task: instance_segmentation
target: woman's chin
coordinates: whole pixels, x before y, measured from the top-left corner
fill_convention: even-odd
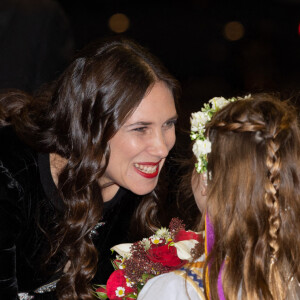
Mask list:
[[[155,188],[157,184],[155,183],[156,184],[152,184],[146,187],[146,186],[141,187],[137,187],[130,189],[134,194],[142,196],[143,195],[145,195],[151,193]]]

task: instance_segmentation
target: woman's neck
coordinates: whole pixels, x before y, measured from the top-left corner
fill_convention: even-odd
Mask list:
[[[58,186],[58,178],[61,172],[66,165],[68,160],[55,153],[50,153],[50,169],[53,180],[56,186]]]

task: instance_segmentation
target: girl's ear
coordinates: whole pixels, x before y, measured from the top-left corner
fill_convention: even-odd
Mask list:
[[[202,174],[198,174],[194,169],[191,180],[191,184],[195,200],[198,207],[201,212],[203,212],[205,211],[207,194],[207,175],[206,173]]]

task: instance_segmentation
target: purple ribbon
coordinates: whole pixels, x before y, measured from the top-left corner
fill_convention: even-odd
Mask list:
[[[208,255],[211,251],[215,241],[214,230],[213,225],[212,225],[208,216],[208,214],[206,214],[206,241],[207,253]],[[224,294],[222,283],[222,275],[224,267],[224,262],[223,262],[219,273],[218,276],[217,286],[219,299],[222,300],[226,300]]]

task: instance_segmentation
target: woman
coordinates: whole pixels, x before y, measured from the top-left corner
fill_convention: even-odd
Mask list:
[[[199,135],[194,135],[196,142],[201,141],[194,149],[198,159],[197,168],[201,173],[199,182],[193,179],[193,187],[198,206],[203,209],[206,233],[205,256],[200,257],[203,251],[198,251],[198,260],[182,270],[157,277],[149,281],[140,294],[138,299],[153,299],[154,294],[159,299],[168,299],[168,291],[173,290],[174,295],[180,295],[180,299],[300,299],[300,218],[300,134],[297,114],[294,107],[270,95],[260,94],[228,104],[214,114],[212,118],[206,125],[206,136],[208,140],[202,139],[199,126]],[[211,142],[211,148],[199,150],[198,145]],[[203,172],[207,168],[207,180]]]
[[[17,295],[31,299],[31,293],[37,299],[51,297],[46,292],[56,286],[57,299],[92,299],[91,279],[98,283],[105,282],[110,273],[110,248],[114,245],[128,240],[130,223],[143,234],[148,233],[159,223],[156,215],[158,200],[152,192],[156,186],[159,174],[167,156],[175,142],[175,123],[177,118],[174,99],[178,97],[178,84],[152,55],[132,41],[115,38],[91,45],[80,54],[46,93],[33,97],[21,92],[10,92],[1,96],[0,105],[1,138],[0,166],[1,170],[0,217],[0,299],[17,299]]]

